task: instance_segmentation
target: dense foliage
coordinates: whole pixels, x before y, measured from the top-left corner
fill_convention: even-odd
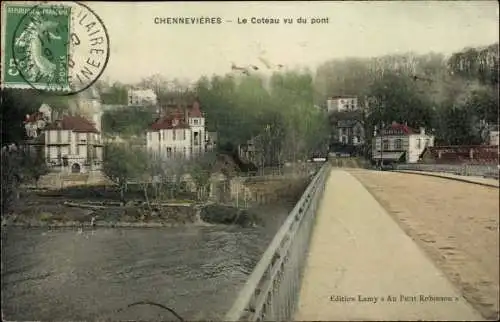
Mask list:
[[[313,105],[314,87],[312,75],[307,72],[292,71],[280,74],[276,73],[268,80],[257,75],[243,76],[239,78],[228,75],[224,77],[215,76],[210,79],[202,78],[198,83],[197,92],[206,114],[209,130],[218,132],[220,146],[236,146],[258,136],[264,149],[268,147],[275,150],[278,155],[284,159],[292,160],[305,157],[315,150],[325,145],[328,137],[328,127],[326,115]]]
[[[358,96],[361,100],[361,104],[370,107],[362,118],[366,121],[365,127],[368,136],[372,135],[374,127],[382,122],[389,123],[393,121],[405,122],[414,127],[424,126],[429,129],[434,129],[439,144],[478,144],[484,141],[483,135],[485,126],[498,123],[498,108],[499,104],[498,87],[498,43],[484,48],[468,48],[456,53],[447,58],[439,54],[415,55],[411,54],[380,57],[369,59],[353,59],[335,60],[325,63],[318,68],[316,76],[316,99],[323,103],[329,95],[349,95]]]
[[[102,129],[105,134],[119,134],[125,137],[135,135],[137,136],[144,135],[147,129],[152,123],[155,117],[154,112],[146,108],[135,106],[127,106],[125,107],[104,112],[102,116]]]

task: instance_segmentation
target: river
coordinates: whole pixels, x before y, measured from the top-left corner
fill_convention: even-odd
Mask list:
[[[189,226],[181,228],[143,229],[107,229],[101,228],[81,232],[71,229],[60,229],[56,230],[11,228],[2,230],[2,308],[3,320],[100,320],[104,319],[123,320],[177,320],[168,310],[148,305],[141,305],[127,308],[127,305],[138,301],[153,301],[173,309],[185,320],[218,320],[229,309],[239,291],[275,233],[287,212],[280,212],[279,219],[265,227],[245,228],[226,226]]]

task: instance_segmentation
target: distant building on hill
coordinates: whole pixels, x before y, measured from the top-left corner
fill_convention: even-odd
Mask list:
[[[358,110],[358,98],[353,96],[334,96],[327,99],[327,112],[329,113],[338,112],[351,111]]]
[[[157,103],[157,96],[153,90],[151,89],[129,89],[128,92],[128,105],[132,106],[133,105],[156,105]]]

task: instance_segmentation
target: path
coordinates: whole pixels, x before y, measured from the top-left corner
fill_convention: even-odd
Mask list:
[[[452,282],[456,285],[467,300],[487,319],[496,320],[499,315],[500,252],[499,225],[499,192],[498,188],[484,186],[430,176],[356,169],[347,170],[354,175],[400,225],[411,238],[415,240]]]
[[[462,298],[454,287],[415,243],[398,225],[364,187],[348,172],[340,170],[332,170],[317,216],[317,220],[311,241],[309,256],[305,269],[297,312],[294,320],[345,320],[478,320],[482,317]],[[421,301],[421,297],[449,297],[450,302]],[[388,296],[394,296],[395,302],[388,302]],[[354,299],[348,302],[342,301],[342,297]]]

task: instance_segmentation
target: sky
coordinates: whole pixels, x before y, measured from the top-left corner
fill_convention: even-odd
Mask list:
[[[319,64],[331,59],[349,57],[369,57],[410,52],[420,53],[439,52],[449,54],[469,46],[484,46],[498,41],[499,35],[498,27],[499,19],[498,5],[496,1],[400,1],[377,2],[335,1],[305,2],[85,2],[103,21],[108,31],[111,51],[109,61],[103,76],[104,80],[134,83],[154,74],[159,74],[168,79],[180,79],[194,81],[203,75],[224,74],[231,72],[231,63],[244,67],[250,64],[262,66],[259,56],[271,63],[284,65],[288,68],[307,67],[314,71]],[[154,19],[168,17],[221,17],[223,24],[156,24]],[[252,18],[280,18],[280,24],[241,24],[237,21]],[[311,18],[328,18],[328,23],[311,24]],[[302,17],[309,19],[307,24],[297,24],[296,19]],[[283,18],[294,18],[293,24],[285,24]]]

